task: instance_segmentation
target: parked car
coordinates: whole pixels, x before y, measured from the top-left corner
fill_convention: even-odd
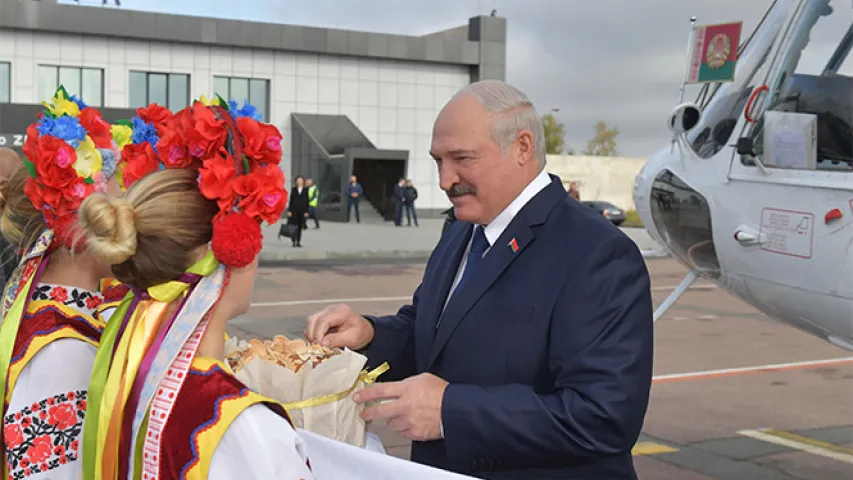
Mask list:
[[[622,209],[606,201],[582,201],[582,203],[588,206],[604,216],[614,224],[614,225],[619,226],[626,220],[625,211]]]

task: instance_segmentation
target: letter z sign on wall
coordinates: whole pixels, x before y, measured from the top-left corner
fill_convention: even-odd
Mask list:
[[[0,147],[23,147],[26,140],[26,134],[8,134],[0,133]]]

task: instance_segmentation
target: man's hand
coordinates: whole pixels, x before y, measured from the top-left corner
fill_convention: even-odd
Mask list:
[[[363,388],[354,395],[354,399],[358,404],[372,401],[391,400],[364,409],[361,416],[364,421],[386,418],[388,427],[410,440],[421,441],[437,440],[441,438],[441,411],[444,392],[449,383],[433,374],[423,373],[398,382],[379,383]]]
[[[292,212],[288,211],[286,213],[287,217],[291,217],[292,216]]]
[[[375,333],[371,323],[346,305],[332,305],[309,316],[304,335],[308,341],[315,342],[328,347],[344,347],[354,350],[361,350],[371,342]]]

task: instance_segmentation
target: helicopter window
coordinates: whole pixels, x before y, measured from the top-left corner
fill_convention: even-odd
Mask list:
[[[668,245],[672,248],[675,255],[702,276],[713,279],[720,277],[720,267],[715,248],[712,235],[711,214],[708,202],[704,197],[685,183],[670,170],[663,170],[654,180],[651,191],[651,211],[655,227]]]
[[[702,158],[710,158],[726,146],[738,122],[754,88],[762,83],[767,71],[771,52],[789,17],[795,10],[799,2],[795,0],[778,0],[753,34],[749,42],[741,51],[736,67],[735,78],[732,82],[716,84],[716,88],[711,87],[712,94],[698,124],[687,133],[687,139],[692,149]]]
[[[853,64],[853,57],[850,53],[853,46],[853,4],[848,0],[812,0],[807,3],[802,14],[793,27],[789,43],[783,47],[785,52],[778,71],[774,73],[769,84],[771,94],[767,100],[768,110],[812,114],[817,116],[817,169],[830,170],[853,171]],[[760,119],[753,128],[751,135],[756,156],[760,159],[764,151],[763,125]],[[741,161],[746,165],[754,165],[752,157],[746,156]]]

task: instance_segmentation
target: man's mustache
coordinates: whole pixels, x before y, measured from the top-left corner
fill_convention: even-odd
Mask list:
[[[475,188],[469,185],[459,184],[454,184],[450,189],[446,191],[447,196],[450,198],[458,197],[470,194],[476,194]]]

